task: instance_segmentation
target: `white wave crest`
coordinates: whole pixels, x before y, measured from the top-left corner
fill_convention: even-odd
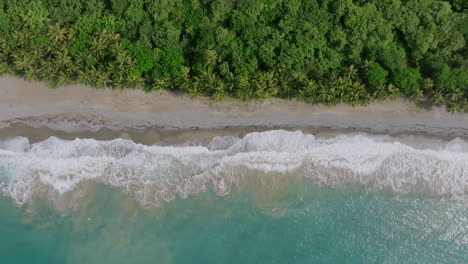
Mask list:
[[[57,197],[78,189],[88,182],[109,185],[132,195],[145,205],[156,205],[164,200],[171,200],[177,195],[184,198],[210,188],[220,195],[228,193],[233,186],[238,186],[249,177],[256,177],[266,184],[272,184],[277,177],[298,177],[310,179],[316,183],[331,186],[347,184],[357,184],[376,189],[388,189],[398,193],[417,192],[466,199],[468,192],[468,144],[460,139],[454,139],[443,148],[419,149],[401,143],[392,137],[361,134],[343,135],[326,139],[319,139],[299,131],[291,132],[279,130],[247,134],[243,139],[231,137],[216,137],[206,146],[146,146],[122,139],[107,141],[98,141],[91,139],[79,139],[68,141],[54,137],[31,145],[26,138],[18,137],[0,142],[0,191],[5,195],[12,197],[16,203],[23,204],[38,196]]]

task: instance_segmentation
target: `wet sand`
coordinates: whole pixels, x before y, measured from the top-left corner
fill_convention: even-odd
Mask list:
[[[2,138],[10,133],[18,135],[26,133],[29,138],[41,139],[41,134],[48,134],[40,130],[52,129],[56,135],[64,132],[69,133],[68,137],[73,137],[74,132],[82,136],[92,132],[102,131],[92,136],[100,134],[110,137],[136,138],[136,142],[149,143],[163,141],[171,136],[163,131],[170,131],[173,139],[185,131],[197,129],[211,139],[214,134],[205,132],[209,130],[216,131],[215,135],[226,134],[241,136],[249,132],[281,128],[286,129],[298,128],[323,133],[330,131],[358,131],[389,134],[414,133],[448,137],[468,137],[468,114],[446,112],[445,107],[422,108],[411,102],[402,100],[378,102],[365,106],[357,106],[339,105],[332,107],[308,104],[294,100],[285,100],[274,98],[259,102],[242,102],[234,100],[214,102],[207,98],[200,97],[193,99],[188,96],[161,91],[147,93],[141,90],[129,90],[120,91],[109,89],[94,89],[78,85],[51,89],[41,82],[29,82],[15,77],[5,76],[0,78],[0,125]],[[32,128],[39,128],[29,132]],[[177,135],[176,130],[182,132]]]

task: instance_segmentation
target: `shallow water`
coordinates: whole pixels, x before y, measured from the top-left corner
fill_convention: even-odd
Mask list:
[[[184,144],[171,146],[143,145],[120,139],[110,141],[49,139],[31,144],[27,138],[17,137],[0,141],[0,188],[3,196],[0,200],[0,254],[5,263],[468,263],[468,143],[460,139],[438,140],[415,137],[400,138],[362,134],[345,134],[332,137],[318,137],[300,132],[268,131],[260,133],[251,133],[241,138],[219,137],[207,142],[194,139]]]

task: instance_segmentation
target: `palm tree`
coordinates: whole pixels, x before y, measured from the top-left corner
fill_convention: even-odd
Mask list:
[[[46,50],[39,48],[33,48],[33,49],[28,51],[28,53],[34,63],[40,63],[45,59],[46,55]]]
[[[66,37],[67,40],[70,40],[74,38],[77,32],[77,30],[73,28],[67,28]]]
[[[42,25],[44,25],[49,21],[48,14],[47,10],[40,5],[40,3],[35,3],[33,1],[26,12],[20,12],[19,15],[21,18],[22,22],[24,22],[24,25],[31,29],[37,28],[41,26]]]
[[[194,76],[189,89],[188,88],[188,93],[190,97],[195,97],[200,95],[201,93],[202,95],[202,88],[204,84],[202,79],[198,76]]]
[[[18,54],[13,54],[14,64],[15,69],[21,71],[25,71],[32,68],[33,62],[33,61],[30,56],[23,51],[22,51]]]
[[[254,78],[253,79],[252,85],[254,90],[254,94],[256,99],[263,100],[272,95],[276,94],[278,90],[277,85],[274,79],[274,74],[271,72],[261,72],[257,74],[256,73]]]
[[[91,50],[94,56],[95,55],[97,57],[102,57],[103,55],[104,50],[107,48],[107,41],[104,35],[100,33],[99,37],[93,39],[91,43]]]
[[[125,81],[125,77],[122,70],[121,72],[121,70],[114,67],[112,67],[109,69],[111,73],[112,71],[111,80],[112,78],[113,87],[117,88],[118,89],[123,89],[127,87]]]
[[[5,62],[0,62],[0,75],[2,75],[4,73],[9,73],[10,69],[9,70],[9,65]]]
[[[25,70],[25,77],[26,79],[31,81],[32,80],[36,80],[40,78],[41,73],[41,69],[38,67],[32,67],[30,68]]]
[[[55,23],[54,25],[49,25],[49,27],[47,35],[52,42],[55,43],[60,43],[66,41],[68,37],[68,32],[70,31],[66,28],[62,28],[59,23]]]
[[[29,37],[25,32],[18,30],[14,29],[11,34],[12,38],[16,41],[16,45],[22,47],[20,46],[25,46],[29,41]]]
[[[52,60],[54,66],[57,71],[64,71],[68,69],[72,64],[72,59],[67,48],[63,46],[58,47],[60,48],[54,50],[53,52],[53,56],[54,56]]]
[[[58,66],[57,68],[55,61],[54,63],[53,60],[49,59],[44,59],[40,61],[39,62],[40,66],[39,66],[41,70],[40,71],[41,78],[43,78],[47,80],[50,80],[54,78],[58,74],[59,70]]]
[[[225,84],[225,89],[226,93],[230,95],[231,96],[235,95],[236,85],[236,79],[231,71],[226,77],[224,80]]]
[[[358,70],[353,64],[349,66],[345,71],[345,77],[350,78],[348,79],[354,80],[356,78],[358,71]]]
[[[331,105],[336,103],[335,96],[336,98],[336,84],[333,82],[330,83],[325,86],[327,87],[321,87],[323,88],[319,90],[319,93],[317,97],[319,101],[328,104],[326,105]]]
[[[307,80],[306,84],[299,89],[297,96],[298,98],[305,101],[307,103],[314,103],[317,99],[317,89],[318,91],[320,87],[319,86],[314,80]]]
[[[71,83],[71,77],[69,73],[69,71],[63,70],[62,71],[58,71],[56,75],[52,78],[54,83],[59,86],[67,85]]]
[[[190,68],[188,67],[182,66],[180,70],[178,75],[175,80],[176,89],[179,89],[187,91],[190,87],[191,86],[191,82],[189,76],[190,72]]]
[[[7,54],[10,49],[10,44],[9,44],[7,39],[6,37],[2,37],[1,39],[0,37],[0,53],[3,54]]]
[[[290,98],[294,96],[294,78],[291,76],[290,71],[287,67],[288,66],[279,66],[277,70],[275,72],[275,79],[278,80],[279,92],[279,96],[283,98]]]
[[[153,81],[152,88],[154,90],[158,90],[167,89],[169,86],[169,79],[167,78],[157,78]]]
[[[451,102],[456,102],[461,100],[464,99],[464,92],[461,88],[457,87],[457,88],[452,89],[447,95],[448,100],[453,101]]]
[[[212,72],[215,65],[216,65],[218,57],[217,52],[214,50],[210,49],[205,51],[205,69],[209,72],[211,73]]]
[[[142,74],[129,74],[127,77],[126,83],[128,87],[135,88],[140,88],[144,86],[144,80],[141,75]]]
[[[357,82],[352,82],[350,88],[349,89],[350,94],[351,104],[360,104],[364,105],[369,103],[371,98],[370,99],[370,95],[365,88],[365,86],[359,82],[355,81]]]
[[[384,99],[389,96],[387,89],[386,91],[387,86],[385,85],[380,85],[376,87],[372,93],[372,97],[377,100],[381,100]]]
[[[77,79],[78,78],[79,83],[86,85],[91,85],[93,82],[93,75],[90,74],[89,70],[81,70],[83,71],[79,71],[78,75]]]
[[[111,82],[110,75],[111,74],[104,69],[97,69],[93,68],[92,72],[91,70],[91,75],[93,79],[93,85],[97,87],[98,88],[106,88],[109,82],[110,83]]]
[[[429,94],[429,102],[434,105],[437,105],[444,101],[444,96],[441,94],[443,93],[438,90],[434,90],[430,93]]]
[[[236,77],[236,86],[235,97],[237,98],[245,101],[253,98],[254,91],[253,90],[251,86],[251,82],[247,76],[240,76]]]
[[[133,65],[133,61],[132,57],[125,52],[126,51],[122,51],[116,54],[116,62],[118,63],[119,67],[127,70],[131,70],[131,66]]]
[[[214,92],[212,96],[214,100],[220,101],[224,99],[226,97],[225,84],[221,79],[217,78],[215,80],[215,84],[214,82],[213,87]]]
[[[398,89],[398,87],[393,84],[388,84],[387,86],[387,90],[389,94],[389,98],[395,99],[399,97],[401,94],[400,89]]]
[[[270,71],[262,73],[261,72],[260,78],[266,83],[267,87],[267,96],[273,96],[277,95],[279,91],[277,79],[276,81],[275,77],[274,72]]]

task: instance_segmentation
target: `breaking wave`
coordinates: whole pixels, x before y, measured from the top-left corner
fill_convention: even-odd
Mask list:
[[[84,195],[90,184],[104,184],[120,190],[133,196],[145,206],[155,206],[176,196],[185,197],[211,189],[219,195],[226,195],[232,188],[248,184],[251,177],[269,188],[281,188],[280,183],[292,179],[309,179],[318,184],[335,187],[347,184],[359,185],[371,189],[384,189],[399,193],[412,192],[466,200],[468,192],[468,143],[458,138],[446,143],[429,147],[406,144],[394,137],[363,134],[340,135],[332,138],[319,138],[297,131],[293,132],[277,130],[247,134],[244,138],[230,137],[216,137],[207,144],[187,144],[180,146],[149,146],[122,139],[103,141],[88,139],[64,140],[54,137],[31,145],[26,137],[17,137],[0,141],[0,192],[22,205],[36,198],[44,198],[52,200],[69,196],[76,199]]]

